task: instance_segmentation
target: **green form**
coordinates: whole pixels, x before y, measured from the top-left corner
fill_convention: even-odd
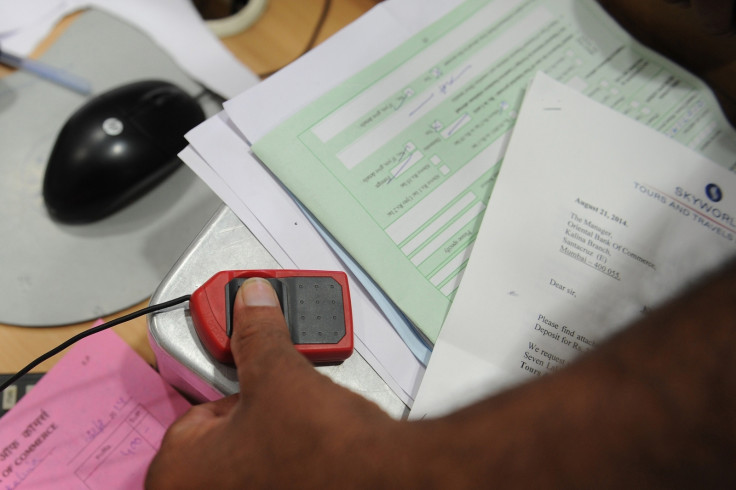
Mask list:
[[[734,134],[704,83],[638,44],[606,15],[594,2],[567,0],[499,0],[467,2],[306,107],[252,146],[256,154],[362,266],[431,341],[436,340],[470,254],[527,84],[539,70],[591,97],[665,133],[731,169],[736,151]],[[519,205],[523,205],[525,190],[518,189]],[[513,207],[506,211],[509,220],[516,219]],[[631,145],[646,145],[646,141],[632,141]]]

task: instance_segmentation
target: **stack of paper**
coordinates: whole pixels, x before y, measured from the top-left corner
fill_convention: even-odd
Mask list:
[[[381,293],[355,288],[356,328],[359,350],[404,401],[411,405],[429,352],[424,341],[435,342],[465,271],[525,90],[535,73],[541,71],[588,96],[685,144],[727,168],[734,164],[736,137],[704,84],[667,60],[643,48],[613,22],[594,1],[524,0],[446,1],[394,0],[384,2],[315,50],[271,78],[226,103],[224,112],[192,131],[182,158],[220,195],[284,267],[344,268],[342,262],[290,196],[296,197],[365,273],[391,300],[379,308],[375,302]],[[419,333],[415,334],[392,306],[405,314]],[[513,209],[502,211],[513,221]]]

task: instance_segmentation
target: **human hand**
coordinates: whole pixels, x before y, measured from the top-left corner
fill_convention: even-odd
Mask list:
[[[342,486],[351,481],[351,488],[358,488],[362,480],[366,486],[382,486],[365,469],[384,469],[388,461],[398,461],[386,447],[393,446],[391,438],[398,436],[395,430],[400,424],[365,399],[337,385],[321,374],[293,347],[276,294],[266,280],[249,278],[240,288],[234,304],[234,329],[231,344],[239,379],[240,393],[217,401],[193,407],[169,428],[148,472],[146,486],[151,489],[230,488],[292,487],[296,484],[304,488]],[[384,476],[392,472],[376,471]]]
[[[706,31],[713,34],[720,34],[733,33],[736,24],[734,0],[665,0],[669,3],[681,4],[684,8],[692,8],[695,12],[701,24]]]
[[[733,488],[736,477],[733,461],[736,450],[736,424],[732,423],[735,397],[723,396],[736,390],[736,363],[730,354],[736,342],[736,269],[735,265],[684,296],[641,318],[637,323],[558,372],[518,386],[442,418],[413,422],[393,421],[377,407],[319,374],[293,347],[273,288],[264,280],[246,280],[235,299],[232,347],[241,386],[241,394],[194,407],[170,427],[148,471],[147,489],[230,488],[513,488],[590,488],[626,488],[643,485],[653,488]]]

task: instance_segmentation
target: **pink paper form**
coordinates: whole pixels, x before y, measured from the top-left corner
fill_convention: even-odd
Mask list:
[[[82,340],[72,348],[0,422],[0,490],[26,489],[142,489],[147,468],[159,446],[166,428],[190,407],[189,403],[170,386],[112,330],[107,330]]]

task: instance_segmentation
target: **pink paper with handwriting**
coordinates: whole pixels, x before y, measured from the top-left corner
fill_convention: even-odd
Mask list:
[[[26,489],[142,489],[146,470],[159,446],[166,428],[190,407],[189,403],[175,391],[112,330],[107,330],[82,340],[71,349],[12,410],[0,419],[0,490]]]

